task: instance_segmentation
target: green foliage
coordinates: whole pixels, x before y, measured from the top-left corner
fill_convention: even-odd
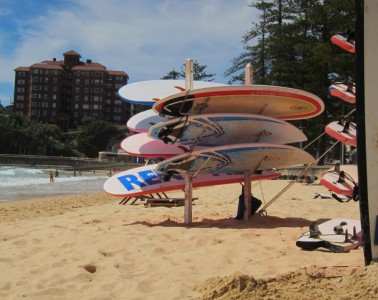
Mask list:
[[[350,111],[352,106],[330,96],[328,90],[333,81],[339,81],[354,78],[354,56],[331,44],[329,40],[331,36],[354,28],[354,0],[348,0],[260,0],[251,2],[250,6],[258,11],[258,22],[252,23],[252,28],[243,36],[244,52],[232,60],[232,66],[224,72],[226,76],[231,76],[230,83],[239,82],[244,83],[244,70],[247,63],[251,63],[254,70],[254,83],[259,84],[276,85],[301,89],[315,94],[323,100],[326,108],[324,113],[317,118],[293,122],[303,128],[310,141],[324,132],[324,128],[332,119],[336,119]],[[323,153],[326,147],[325,140],[323,139],[309,150],[316,155]]]
[[[103,151],[110,147],[109,142],[113,136],[118,135],[119,131],[115,125],[102,120],[93,119],[89,119],[89,118],[82,122],[86,125],[84,130],[78,135],[76,142],[77,150],[85,154],[89,157],[97,157],[99,151]]]
[[[30,121],[26,116],[17,114],[4,115],[0,113],[0,153],[7,154],[35,155],[54,156],[75,156],[83,154],[89,157],[97,157],[99,152],[109,148],[109,143],[115,143],[124,137],[124,130],[120,130],[114,125],[110,123],[92,118],[87,118],[82,121],[85,127],[79,135],[64,135],[62,131],[57,125],[49,124],[43,124],[39,122]]]
[[[196,60],[193,64],[193,80],[204,81],[213,81],[214,79],[215,74],[208,74],[206,71],[207,65],[200,65]],[[179,72],[173,70],[169,72],[163,77],[160,79],[172,79],[176,80],[177,79],[184,78],[185,80],[185,65],[184,63],[181,67],[181,71]]]

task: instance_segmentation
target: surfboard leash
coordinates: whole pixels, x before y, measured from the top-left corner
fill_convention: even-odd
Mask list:
[[[256,214],[262,215],[267,215],[267,213],[266,209],[272,204],[282,195],[293,185],[298,181],[299,181],[302,176],[310,169],[314,166],[340,142],[336,141],[329,149],[314,162],[311,164],[307,165],[307,167],[294,179],[285,187],[275,196],[259,210]]]

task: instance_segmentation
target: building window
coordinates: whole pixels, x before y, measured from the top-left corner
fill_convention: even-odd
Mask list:
[[[89,110],[89,104],[84,104],[83,103],[82,108],[87,110],[88,108]]]
[[[23,92],[26,90],[23,88],[17,88],[17,92]]]
[[[52,108],[56,108],[56,103],[52,103]]]
[[[45,78],[45,83],[48,83],[49,82],[49,78]]]
[[[121,117],[119,116],[114,116],[113,119],[115,121],[121,121]]]
[[[42,107],[47,108],[48,107],[48,103],[44,102],[42,103]]]
[[[80,84],[80,79],[76,79],[76,84]],[[80,73],[79,71],[78,73]]]
[[[16,83],[21,84],[25,84],[25,80],[20,79],[16,81],[18,82]]]
[[[55,78],[53,79],[53,83],[57,83],[59,81],[57,80],[59,79]]]
[[[96,103],[97,102],[99,101],[99,96],[94,96],[93,99]]]
[[[121,105],[122,103],[122,101],[120,100],[115,100],[114,103],[116,105]]]
[[[57,100],[57,95],[53,94],[52,98],[53,100]]]
[[[74,100],[75,98],[75,101],[79,101],[79,96],[75,96]]]
[[[84,101],[88,101],[88,96],[84,96]]]
[[[33,76],[33,82],[38,82],[39,80],[39,78],[35,76],[34,78]]]
[[[121,113],[121,108],[114,108],[114,112],[117,113]]]
[[[16,99],[19,100],[24,100],[24,96],[22,95],[18,95]]]
[[[78,88],[75,88],[75,90],[77,93],[80,92],[80,88],[76,87]]]
[[[24,108],[24,104],[22,103],[18,103],[17,102],[16,107],[21,109]]]

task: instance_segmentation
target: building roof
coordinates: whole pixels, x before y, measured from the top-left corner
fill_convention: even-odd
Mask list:
[[[103,65],[98,63],[94,63],[90,62],[91,63],[85,62],[80,63],[80,64],[73,67],[72,68],[73,71],[89,71],[93,70],[102,71],[106,71],[106,67]]]
[[[77,52],[73,50],[69,50],[71,51],[68,51],[64,53],[63,52],[63,56],[67,56],[65,55],[72,56],[77,56],[81,57],[81,55]]]
[[[26,72],[30,71],[30,67],[24,67],[20,66],[22,67],[18,67],[14,69],[14,71],[18,71],[22,72],[22,71]]]
[[[64,62],[62,61],[49,61],[47,60],[45,61],[31,65],[30,68],[48,69],[55,69],[62,70],[63,68]]]
[[[122,71],[117,71],[109,70],[108,73],[109,75],[120,76],[124,76],[128,77],[128,74],[126,72]]]

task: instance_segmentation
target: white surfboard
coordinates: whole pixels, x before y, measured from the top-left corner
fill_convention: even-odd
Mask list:
[[[300,142],[308,140],[301,130],[285,121],[265,116],[250,114],[209,114],[207,115],[197,115],[173,119],[162,122],[152,126],[148,133],[151,138],[164,141],[168,143],[174,143],[184,145],[193,145],[210,147],[233,144],[250,143],[267,143],[284,144]]]
[[[166,144],[162,141],[150,138],[146,133],[138,133],[128,137],[122,141],[120,146],[122,150],[131,155],[144,157],[149,158],[169,158],[173,156],[183,154],[189,151],[187,147],[176,145]]]
[[[186,89],[186,85],[185,80],[149,80],[147,81],[142,81],[128,84],[120,88],[118,92],[120,98],[131,103],[143,105],[151,106],[158,100],[166,97],[183,91]],[[193,89],[218,86],[223,86],[227,84],[203,81],[193,81]]]
[[[355,94],[355,84],[353,83],[348,85],[348,84],[341,82],[340,82],[332,84],[329,88],[329,91],[331,95],[337,97],[342,100],[349,103],[354,104],[356,103]]]
[[[355,123],[347,121],[341,120],[340,121],[336,121],[332,122],[326,126],[325,131],[328,135],[343,143],[356,147],[357,146],[356,127]]]
[[[327,171],[321,176],[320,181],[321,184],[333,192],[337,194],[349,197],[354,197],[355,188],[358,184],[358,172],[357,165],[341,165]]]
[[[361,222],[359,220],[339,218],[337,219],[333,219],[317,225],[317,229],[314,223],[310,226],[311,230],[300,236],[296,242],[297,246],[305,250],[314,250],[320,248],[325,248],[333,252],[347,252],[360,246],[362,242]]]
[[[125,197],[138,196],[175,190],[182,190],[185,186],[185,181],[183,177],[178,175],[174,175],[167,181],[161,173],[155,171],[156,164],[149,165],[136,168],[119,173],[107,179],[103,187],[106,192],[114,196]],[[244,181],[244,173],[233,172],[235,173],[227,173],[218,175],[206,174],[199,175],[193,178],[192,184],[194,188],[206,186],[221,185],[242,182]],[[252,174],[251,181],[262,180],[266,180],[279,177],[280,173],[276,171],[263,171],[259,173]]]
[[[131,117],[128,121],[126,125],[129,130],[136,132],[148,132],[148,131],[151,126],[156,124],[167,120],[167,119],[159,115],[151,109],[139,113]]]
[[[347,37],[340,35],[335,35],[331,36],[331,42],[336,45],[345,50],[351,53],[355,53],[355,46],[354,41],[347,41]]]
[[[169,96],[160,100],[153,105],[153,110],[162,116],[180,117],[178,116],[218,113],[242,113],[259,114],[273,117],[284,120],[290,120],[312,118],[322,113],[324,109],[324,103],[320,98],[311,93],[295,89],[283,87],[262,85],[244,85],[240,86],[224,86],[190,90]]]
[[[233,172],[240,172],[261,170],[276,169],[297,165],[314,163],[315,159],[311,155],[301,149],[286,145],[269,144],[259,143],[251,143],[249,144],[241,144],[213,147],[191,152],[168,159],[161,162],[157,165],[156,172],[163,172],[168,175],[176,174],[187,175],[194,175],[206,173],[217,174]]]

